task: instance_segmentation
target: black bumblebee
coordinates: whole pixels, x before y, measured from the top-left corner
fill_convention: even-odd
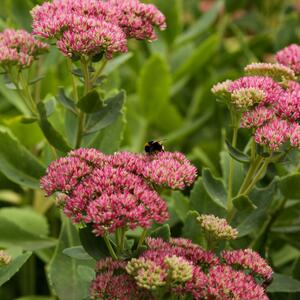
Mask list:
[[[144,149],[147,154],[154,154],[158,152],[162,152],[164,151],[164,147],[161,143],[161,141],[150,141],[145,144]]]

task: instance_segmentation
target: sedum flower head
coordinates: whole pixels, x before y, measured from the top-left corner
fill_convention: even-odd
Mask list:
[[[193,277],[193,265],[185,259],[184,258],[174,255],[170,257],[165,257],[164,262],[168,268],[168,276],[172,283],[181,283],[185,282],[189,280]]]
[[[231,99],[232,104],[239,110],[246,110],[258,103],[259,103],[265,98],[265,94],[264,91],[256,88],[240,88],[242,89],[235,90],[232,92]]]
[[[241,271],[237,271],[233,269],[229,266],[223,265],[213,266],[209,271],[206,296],[207,299],[224,300],[240,299],[247,300],[267,300],[269,299],[265,293],[264,289],[260,285],[256,283],[254,279],[251,275],[247,275]]]
[[[256,76],[245,76],[232,82],[232,83],[228,88],[229,92],[232,93],[236,90],[242,89],[244,88],[248,89],[249,88],[255,88],[263,91],[265,95],[265,97],[262,102],[264,104],[268,104],[276,102],[279,97],[284,91],[284,89],[276,82],[271,78],[270,77]]]
[[[90,293],[90,299],[109,299],[136,300],[143,299],[148,300],[152,299],[149,293],[145,290],[140,288],[136,283],[133,277],[126,273],[125,266],[126,262],[120,260],[114,261],[110,258],[106,258],[97,262],[96,270],[97,274],[96,278],[92,282],[90,288],[89,295]]]
[[[108,0],[108,4],[111,5],[113,12],[114,12],[113,16],[128,38],[134,38],[140,40],[147,40],[151,41],[156,40],[157,37],[154,31],[154,27],[158,27],[160,30],[164,30],[166,27],[166,22],[165,17],[154,5],[142,3],[138,0],[129,0],[125,1],[113,0]]]
[[[232,82],[231,80],[225,80],[227,81],[220,82],[216,84],[212,87],[211,92],[217,96],[225,100],[228,100],[230,98],[230,94],[228,90],[228,89]]]
[[[29,33],[24,30],[5,29],[4,31],[0,33],[0,64],[4,67],[8,67],[16,64],[20,68],[25,68],[29,67],[38,56],[43,53],[48,51],[48,45],[37,40]]]
[[[139,226],[149,229],[153,222],[163,223],[168,217],[167,205],[150,184],[164,185],[173,188],[182,188],[193,183],[196,177],[196,168],[190,164],[183,154],[166,152],[162,155],[144,155],[125,152],[119,152],[112,155],[106,155],[95,149],[78,149],[70,152],[68,156],[58,159],[50,164],[45,175],[41,180],[41,185],[48,197],[55,193],[58,197],[57,202],[67,216],[71,218],[75,223],[82,222],[91,224],[96,235],[102,235],[105,231],[114,232],[117,228],[126,227],[133,229]]]
[[[212,235],[217,239],[221,239],[228,240],[236,239],[238,234],[238,231],[230,226],[227,222],[226,219],[215,217],[217,216],[211,215],[200,215],[197,219],[199,222],[201,227],[204,231],[205,232]]]
[[[166,271],[159,265],[152,261],[142,258],[140,259],[132,259],[127,265],[126,269],[128,273],[132,275],[135,279],[138,286],[145,289],[150,290],[154,290],[166,284]]]
[[[275,57],[278,62],[292,69],[296,74],[300,74],[300,45],[296,44],[292,44],[288,46],[277,52],[276,56]]]
[[[282,145],[288,141],[290,134],[290,123],[283,119],[275,118],[270,121],[261,127],[258,128],[255,133],[254,136],[255,141],[257,144],[264,145],[268,146],[272,151],[277,151],[280,147]]]
[[[103,55],[110,59],[115,52],[127,52],[127,38],[135,37],[133,38],[152,40],[156,38],[154,31],[154,25],[164,30],[165,26],[165,17],[154,5],[141,3],[137,0],[117,1],[111,0],[107,1],[97,0],[55,0],[52,2],[46,2],[39,6],[36,6],[31,12],[33,19],[33,33],[45,38],[53,38],[57,40],[57,46],[65,56],[75,58],[83,56],[95,57]]]
[[[297,79],[296,78],[294,71],[288,67],[282,64],[276,63],[275,64],[269,63],[253,63],[248,65],[244,68],[244,69],[247,75],[254,76],[267,76],[272,78],[277,81],[293,80]]]
[[[249,269],[253,272],[262,277],[265,281],[269,282],[272,278],[273,273],[272,269],[262,257],[256,252],[255,252],[251,249],[240,249],[242,250],[224,251],[223,251],[221,255],[225,261],[228,265],[236,266],[240,266],[244,269]]]
[[[275,116],[275,113],[273,109],[265,107],[266,106],[257,106],[257,107],[251,110],[244,113],[243,113],[240,126],[243,128],[257,128],[261,126],[271,119]]]
[[[190,186],[195,181],[197,174],[197,170],[182,153],[176,152],[159,152],[159,153],[149,156],[142,173],[144,177],[158,185],[169,187],[173,189],[183,189],[187,186]]]
[[[12,257],[3,250],[0,250],[0,267],[6,265],[7,265],[11,262],[12,258]]]

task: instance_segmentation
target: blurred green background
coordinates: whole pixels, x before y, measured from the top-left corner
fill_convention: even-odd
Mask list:
[[[168,27],[166,31],[158,34],[158,40],[152,43],[130,41],[128,54],[117,57],[105,70],[107,77],[102,92],[109,91],[113,88],[125,89],[127,93],[126,107],[122,116],[106,130],[100,133],[101,137],[85,145],[95,147],[109,153],[122,149],[138,152],[143,151],[144,143],[149,140],[162,139],[168,150],[184,152],[200,169],[208,166],[217,177],[221,175],[220,153],[224,146],[224,132],[230,133],[230,120],[226,107],[216,101],[210,90],[214,83],[227,79],[234,79],[242,76],[244,66],[253,61],[272,61],[272,55],[281,48],[291,43],[300,43],[300,1],[263,0],[217,1],[181,0],[154,0],[146,2],[155,4],[166,15]],[[40,153],[44,143],[42,133],[36,124],[23,124],[20,120],[20,114],[26,113],[26,109],[14,91],[7,89],[1,77],[0,84],[0,125],[8,127],[19,140],[32,152],[47,161],[47,152]],[[50,101],[56,109],[50,118],[55,127],[71,140],[73,134],[69,127],[64,128],[64,120],[71,119],[55,100],[59,87],[64,86],[67,90],[71,91],[71,81],[64,58],[52,45],[50,53],[42,59],[40,71],[45,76],[40,85],[42,98]],[[0,300],[9,300],[30,294],[49,295],[44,268],[53,253],[53,248],[37,251],[35,258],[31,258],[12,280],[0,288]],[[39,213],[46,215],[49,223],[50,236],[57,237],[60,229],[59,213],[50,200],[45,200],[40,193],[29,193],[0,173],[0,207],[30,205]],[[9,27],[30,29],[31,23],[30,8],[44,1],[32,0],[1,0],[0,19],[0,30]],[[288,270],[290,261],[299,256],[300,242],[288,251],[289,257],[284,256],[285,250],[278,256],[277,267]],[[240,148],[244,147],[250,133],[241,129]],[[299,204],[296,212],[300,211]]]

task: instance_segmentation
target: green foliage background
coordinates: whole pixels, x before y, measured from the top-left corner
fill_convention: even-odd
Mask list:
[[[198,228],[193,222],[197,213],[214,213],[220,216],[226,214],[222,205],[222,191],[215,195],[217,181],[213,177],[226,177],[228,172],[228,155],[224,150],[225,131],[229,137],[231,133],[229,117],[226,107],[216,101],[210,90],[213,84],[224,79],[234,79],[240,77],[246,64],[256,61],[269,61],[272,54],[289,43],[300,43],[300,8],[296,1],[267,0],[215,1],[208,12],[201,12],[199,8],[200,0],[152,0],[167,17],[168,29],[160,34],[158,40],[152,43],[131,41],[129,53],[115,58],[103,71],[108,76],[102,88],[103,93],[113,93],[112,89],[124,89],[127,94],[126,104],[116,122],[101,130],[91,139],[84,139],[84,146],[95,147],[106,153],[111,153],[119,149],[142,152],[145,141],[161,138],[169,151],[183,151],[199,169],[199,174],[205,169],[190,194],[175,192],[165,196],[169,203],[172,218],[169,223],[173,234],[186,236],[201,244]],[[42,132],[36,123],[27,123],[23,116],[29,112],[15,92],[7,87],[1,77],[0,91],[0,247],[8,248],[15,260],[11,274],[12,278],[0,288],[0,300],[51,300],[51,287],[60,290],[61,299],[77,300],[85,298],[87,284],[93,275],[89,271],[94,262],[86,258],[78,262],[60,252],[65,248],[78,245],[79,241],[73,227],[65,220],[61,231],[61,217],[52,200],[44,198],[42,192],[38,191],[38,179],[44,174],[45,168],[52,159],[50,149],[45,142]],[[292,153],[291,162],[284,165],[272,165],[262,186],[254,190],[250,196],[258,207],[265,206],[254,215],[241,211],[238,220],[240,235],[237,246],[251,246],[269,259],[276,272],[291,275],[300,281],[300,195],[297,179],[279,181],[289,200],[284,207],[278,207],[274,194],[268,196],[276,183],[273,178],[276,171],[282,177],[289,171],[299,170],[299,155]],[[72,114],[59,103],[59,87],[63,86],[68,94],[71,90],[71,81],[64,57],[53,47],[50,54],[44,57],[38,71],[45,76],[39,86],[43,99],[52,113],[49,120],[73,147],[76,134]],[[33,6],[44,1],[32,0],[2,0],[0,12],[0,30],[9,27],[30,29],[31,20],[29,12]],[[272,299],[299,299],[300,294],[287,292],[300,290],[299,282],[289,281],[284,277],[280,282],[284,288],[273,288]],[[242,164],[236,164],[234,189],[239,187],[243,169]],[[242,130],[238,148],[243,149],[249,137],[249,132]],[[6,270],[0,270],[0,285],[8,279]],[[21,266],[20,272],[14,275]],[[45,272],[47,266],[48,279]],[[273,179],[273,185],[268,185]]]

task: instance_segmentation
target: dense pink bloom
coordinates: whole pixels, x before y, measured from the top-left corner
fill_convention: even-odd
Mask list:
[[[261,145],[267,145],[271,150],[275,151],[279,149],[279,147],[288,141],[290,134],[290,123],[285,120],[276,118],[261,127],[259,127],[256,131],[254,136],[255,142]]]
[[[114,0],[108,0],[108,3],[112,5],[112,8],[114,12],[114,17],[117,21],[119,25],[124,31],[126,33],[127,37],[139,39],[154,40],[156,39],[156,35],[153,27],[156,26],[162,30],[166,29],[165,17],[154,5],[141,3],[139,0],[128,0],[124,1]]]
[[[228,91],[231,93],[236,90],[238,90],[244,88],[254,88],[262,90],[264,92],[265,96],[264,100],[261,103],[263,104],[276,102],[280,96],[284,91],[282,87],[270,77],[256,76],[246,76],[232,82],[232,84],[228,86]]]
[[[154,190],[152,190],[142,178],[134,174],[128,172],[120,168],[114,168],[107,166],[103,168],[95,170],[88,181],[87,188],[93,189],[93,196],[97,195],[95,199],[87,206],[86,211],[87,215],[84,220],[88,223],[92,223],[94,228],[95,235],[100,235],[104,233],[106,229],[112,232],[117,228],[129,226],[132,230],[138,226],[145,228],[150,228],[154,220],[159,223],[162,223],[168,219],[167,205]],[[76,198],[76,190],[75,195]]]
[[[86,162],[77,157],[63,157],[51,163],[47,170],[46,176],[42,177],[40,183],[42,187],[45,191],[47,196],[51,195],[55,192],[62,192],[68,194],[70,194],[80,181],[83,177],[91,173],[92,169]]]
[[[24,30],[5,29],[4,31],[0,33],[0,64],[4,66],[5,65],[17,65],[22,68],[29,67],[36,58],[41,54],[48,50],[48,45],[37,40],[29,33]]]
[[[252,110],[243,113],[240,126],[243,128],[257,128],[261,126],[266,122],[271,119],[275,116],[275,113],[273,109],[262,106],[258,106]]]
[[[52,3],[46,2],[39,6],[36,6],[31,12],[33,19],[33,30],[34,34],[47,38],[56,38],[58,47],[64,55],[71,57],[77,57],[82,55],[93,56],[104,54],[110,59],[115,52],[127,52],[127,38],[133,37],[139,39],[155,40],[156,37],[153,26],[157,26],[161,29],[165,29],[165,17],[154,5],[141,3],[137,0],[118,1],[84,0],[54,0]]]
[[[289,67],[294,70],[297,75],[300,71],[300,45],[294,44],[292,44],[288,46],[277,52],[276,56],[275,56],[277,61],[282,64]]]
[[[142,254],[142,257],[152,260],[161,264],[163,263],[163,257],[167,255],[175,255],[186,259],[194,263],[206,266],[208,265],[219,264],[219,259],[214,253],[210,251],[206,251],[198,245],[194,244],[190,240],[182,238],[171,238],[169,242],[166,242],[159,238],[154,239],[152,238],[147,238],[146,243],[148,245],[149,249]]]
[[[143,172],[143,176],[159,185],[163,185],[175,189],[182,189],[186,186],[191,185],[195,180],[197,175],[197,171],[195,167],[191,165],[187,158],[181,153],[177,152],[160,152],[152,156],[149,156],[149,162],[145,166]]]
[[[300,119],[300,84],[294,81],[289,81],[287,90],[279,97],[278,101],[274,106],[277,111],[278,115],[291,121],[295,121]]]
[[[95,149],[78,149],[70,152],[68,157],[61,158],[51,163],[47,170],[46,174],[41,180],[41,185],[48,196],[58,192],[57,202],[63,209],[64,213],[76,223],[82,222],[91,224],[96,235],[103,235],[105,231],[112,232],[121,227],[128,227],[133,229],[139,226],[149,229],[153,222],[162,223],[168,219],[167,204],[152,187],[149,182],[159,185],[166,185],[172,188],[182,188],[193,183],[196,176],[196,169],[190,163],[183,154],[166,152],[162,155],[137,154],[126,152],[119,152],[112,155],[106,155]],[[164,171],[159,179],[154,175],[155,165]]]
[[[110,259],[103,259],[96,264],[102,268],[97,268],[97,272],[101,271],[92,282],[90,288],[90,298],[95,300],[100,299],[140,300],[147,299],[152,299],[151,295],[145,290],[138,287],[133,277],[125,273],[125,267],[126,263],[122,261],[113,261]],[[103,268],[103,265],[107,266],[107,270]],[[114,271],[118,271],[116,275]]]
[[[234,266],[239,266],[245,269],[249,269],[266,280],[267,282],[271,280],[273,272],[272,269],[262,257],[256,252],[250,249],[240,249],[242,250],[223,251],[222,254],[221,254],[227,264]]]
[[[248,300],[265,300],[269,299],[265,293],[263,288],[257,284],[251,275],[247,275],[241,271],[237,271],[233,269],[229,266],[223,265],[217,265],[219,266],[214,266],[210,269],[208,275],[207,292],[206,299],[225,300],[239,299]]]
[[[290,129],[290,140],[291,146],[292,146],[296,148],[300,149],[300,125],[297,123],[295,122],[291,124]]]

